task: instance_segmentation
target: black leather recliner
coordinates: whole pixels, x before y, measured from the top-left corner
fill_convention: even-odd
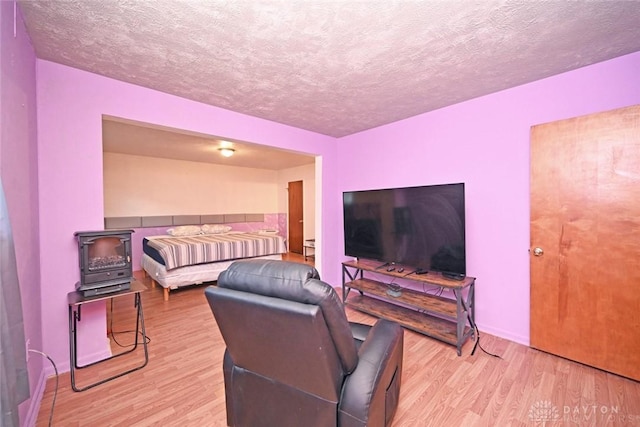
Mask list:
[[[403,330],[397,323],[379,319],[374,326],[348,323],[341,300],[333,288],[319,279],[318,272],[311,266],[291,262],[268,260],[246,260],[235,262],[219,276],[217,286],[206,287],[205,294],[227,347],[223,362],[228,426],[266,427],[389,426],[397,408],[401,380],[403,349]]]

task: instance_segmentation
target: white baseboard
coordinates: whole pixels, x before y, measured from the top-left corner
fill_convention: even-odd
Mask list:
[[[484,332],[485,333],[520,344],[529,347],[529,337],[516,334],[497,328],[487,327],[483,325],[477,324],[481,336]]]

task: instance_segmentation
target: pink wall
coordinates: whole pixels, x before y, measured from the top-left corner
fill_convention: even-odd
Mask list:
[[[483,97],[340,139],[338,146],[339,183],[333,188],[332,197],[339,198],[341,191],[350,190],[460,182],[466,182],[466,211],[468,275],[477,277],[476,293],[477,321],[481,330],[525,344],[529,341],[529,131],[533,125],[640,103],[640,52]]]
[[[42,350],[40,276],[39,272],[38,211],[36,111],[35,68],[35,55],[18,12],[14,37],[14,4],[10,2],[0,2],[0,57],[2,73],[0,77],[0,167],[13,233],[22,301],[25,336],[30,342],[30,348]],[[24,424],[34,420],[37,415],[31,406],[32,402],[38,402],[44,386],[43,363],[46,359],[30,353],[28,365],[31,398],[20,406],[20,417]]]
[[[335,140],[329,137],[213,107],[107,78],[47,61],[37,59],[38,134],[41,229],[41,274],[48,279],[42,283],[44,347],[60,364],[63,370],[68,370],[67,308],[66,297],[79,277],[76,242],[72,233],[79,230],[101,230],[103,225],[102,137],[101,120],[103,114],[208,134],[218,135],[323,156],[325,169],[333,165],[335,153]],[[84,363],[102,357],[106,351],[104,306],[97,304],[90,310],[84,311],[80,330],[80,362]],[[338,262],[330,259],[324,262]]]

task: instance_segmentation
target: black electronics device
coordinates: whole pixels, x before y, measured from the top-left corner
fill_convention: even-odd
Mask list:
[[[458,274],[445,272],[441,275],[444,277],[449,279],[461,281],[462,280],[466,277],[465,276],[461,274]]]
[[[464,183],[343,192],[343,199],[345,255],[360,258],[381,261],[386,266],[397,264],[411,267],[417,269],[416,274],[423,274],[431,271],[451,274],[455,278],[466,275],[465,230],[465,190]]]

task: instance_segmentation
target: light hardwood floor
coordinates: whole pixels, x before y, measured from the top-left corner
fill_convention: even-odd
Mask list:
[[[575,363],[481,332],[481,346],[490,352],[501,355],[502,359],[492,357],[479,350],[471,357],[472,342],[466,343],[461,357],[456,356],[455,348],[406,330],[404,349],[404,363],[399,407],[393,422],[394,427],[411,426],[640,426],[640,383]],[[150,362],[141,370],[80,393],[71,390],[69,373],[62,374],[53,419],[53,426],[226,426],[222,359],[224,345],[203,292],[205,286],[194,286],[173,292],[169,301],[164,302],[161,289],[150,289],[142,294],[145,321],[149,343]],[[80,371],[76,381],[78,386],[140,362],[143,353],[137,353]],[[123,297],[115,300],[113,308],[113,330],[117,332],[134,328],[133,301]],[[40,408],[37,426],[47,426],[55,381],[49,378]],[[375,319],[348,309],[347,314],[350,320],[373,324]],[[132,343],[133,333],[115,335],[120,344]],[[117,345],[112,343],[115,352],[119,352]],[[290,259],[302,260],[293,254]]]

